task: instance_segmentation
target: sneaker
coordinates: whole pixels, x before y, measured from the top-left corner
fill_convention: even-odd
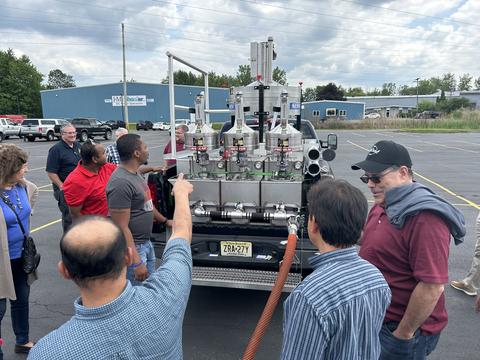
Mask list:
[[[475,296],[478,294],[477,293],[476,289],[471,286],[464,283],[463,281],[459,280],[454,280],[450,282],[450,285],[454,288],[465,293],[466,294],[470,296]]]

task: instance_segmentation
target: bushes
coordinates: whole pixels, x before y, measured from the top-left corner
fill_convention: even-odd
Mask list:
[[[473,111],[462,109],[453,111],[450,115],[445,115],[439,119],[414,119],[410,118],[368,119],[354,121],[342,120],[329,120],[324,122],[316,121],[312,122],[316,129],[392,129],[415,130],[438,130],[442,129],[447,130],[480,130],[480,110]]]

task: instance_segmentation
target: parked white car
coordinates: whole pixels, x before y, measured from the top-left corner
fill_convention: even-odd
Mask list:
[[[371,113],[365,115],[365,119],[374,119],[379,118],[382,116],[378,113],[375,112]]]
[[[11,122],[10,119],[6,118],[0,118],[0,142],[4,141],[3,140],[3,139],[7,139],[11,136],[20,136],[20,126]]]
[[[163,131],[170,130],[170,124],[162,122],[155,122],[153,125],[152,130],[158,130]]]

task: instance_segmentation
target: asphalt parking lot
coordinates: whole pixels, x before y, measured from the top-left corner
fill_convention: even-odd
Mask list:
[[[480,208],[480,133],[452,134],[415,134],[387,131],[338,131],[339,145],[336,159],[331,163],[337,178],[343,178],[365,191],[368,199],[372,199],[366,186],[358,178],[361,174],[350,169],[351,164],[363,159],[371,145],[380,139],[391,139],[405,145],[410,151],[417,180],[429,186],[437,193],[458,206],[465,214],[468,230],[464,244],[457,246],[451,245],[450,262],[450,279],[463,278],[470,266],[475,242],[474,231],[474,221]],[[53,144],[42,139],[31,144],[17,139],[8,139],[6,143],[15,143],[30,153],[28,179],[36,183],[41,191],[32,221],[33,236],[42,255],[40,278],[31,288],[30,337],[35,341],[68,320],[73,313],[73,302],[78,293],[73,283],[62,279],[55,269],[59,256],[58,244],[61,233],[59,214],[45,170],[45,166],[48,150]],[[183,339],[185,359],[236,359],[240,358],[268,296],[266,292],[244,290],[194,287],[191,292],[190,300],[185,318]],[[450,318],[448,327],[443,332],[436,350],[428,359],[466,359],[471,360],[480,358],[480,314],[475,314],[473,308],[473,298],[446,286],[447,306]],[[256,358],[261,359],[278,359],[280,351],[282,336],[282,307],[279,305]],[[169,138],[166,132],[140,131],[141,135],[149,146],[151,164],[162,165],[162,149]],[[21,359],[25,356],[13,354],[14,340],[8,310],[2,325],[2,334],[5,341],[3,348],[5,359]],[[326,139],[326,132],[319,135]]]

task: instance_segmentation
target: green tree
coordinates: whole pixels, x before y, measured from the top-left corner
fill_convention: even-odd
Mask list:
[[[281,69],[278,66],[273,69],[273,75],[272,73],[273,80],[277,82],[282,85],[285,85],[287,81],[286,75],[286,71]]]
[[[315,100],[346,100],[344,96],[344,92],[342,88],[331,82],[326,85],[322,86],[317,86],[315,89]]]
[[[72,75],[67,74],[63,72],[59,69],[54,69],[56,70],[51,70],[48,75],[48,79],[47,83],[45,87],[47,89],[51,89],[68,88],[75,87],[76,85]]]
[[[365,96],[366,94],[362,88],[360,87],[350,87],[346,90],[345,91],[345,96],[353,97],[360,96]]]
[[[479,88],[480,90],[480,75],[474,82],[474,88],[478,90]]]
[[[472,85],[471,84],[473,78],[474,77],[467,73],[459,77],[458,88],[458,90],[465,91],[471,90]]]
[[[381,95],[386,96],[392,96],[396,94],[396,84],[394,83],[384,83],[382,86]]]
[[[236,74],[236,78],[238,82],[239,83],[235,86],[245,86],[249,84],[254,80],[251,76],[250,70],[250,66],[248,65],[239,65],[239,67]]]
[[[472,105],[469,99],[461,97],[452,97],[454,98],[445,99],[447,100],[436,105],[439,105],[439,110],[449,113],[455,110],[463,108],[468,108]]]
[[[313,88],[306,88],[306,89],[302,91],[302,102],[307,102],[314,101],[316,100],[316,96],[315,89]]]
[[[455,91],[457,83],[456,82],[455,75],[452,73],[445,73],[447,74],[443,74],[440,85],[441,86],[440,89],[451,92]]]
[[[380,96],[381,94],[381,90],[380,90],[376,88],[373,89],[375,90],[367,91],[366,95],[369,96]]]
[[[418,111],[416,112],[431,111],[436,111],[437,109],[437,104],[433,102],[429,101],[420,101],[418,105]]]
[[[20,114],[24,114],[30,117],[41,117],[42,115],[40,96],[40,92],[43,75],[39,72],[26,55],[17,58],[12,49],[5,51],[0,51],[0,113]]]

